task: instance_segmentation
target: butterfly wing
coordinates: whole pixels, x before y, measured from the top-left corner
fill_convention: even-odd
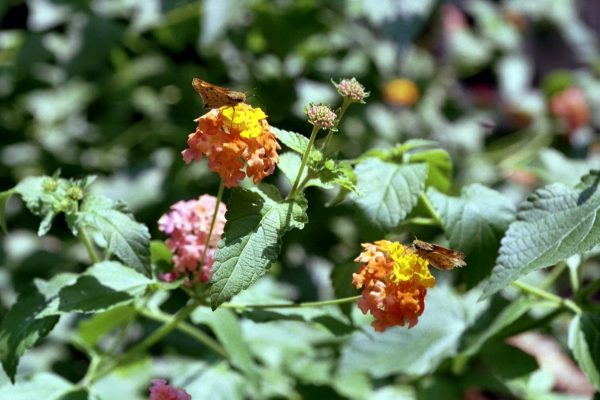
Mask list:
[[[452,269],[456,267],[462,267],[466,265],[464,258],[464,253],[426,242],[418,240],[415,240],[412,247],[417,254],[421,257],[428,260],[431,265],[436,268],[444,271]]]
[[[209,83],[198,78],[194,78],[192,82],[193,87],[202,98],[206,109],[212,109],[224,106],[234,106],[237,104],[245,101],[245,93],[234,91]]]

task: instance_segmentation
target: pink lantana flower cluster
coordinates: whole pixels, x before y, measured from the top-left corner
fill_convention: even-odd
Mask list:
[[[150,389],[150,400],[191,400],[191,396],[184,390],[179,388],[175,388],[169,385],[166,380],[162,379],[155,379],[152,381],[152,385]]]
[[[215,251],[224,229],[226,206],[220,202],[214,227],[209,241],[207,241],[211,223],[216,204],[216,198],[210,195],[202,195],[196,200],[180,201],[172,205],[169,212],[163,215],[158,221],[159,229],[170,237],[165,241],[172,252],[174,267],[172,271],[162,275],[162,279],[168,282],[176,280],[181,276],[185,276],[187,284],[205,283],[211,278]]]

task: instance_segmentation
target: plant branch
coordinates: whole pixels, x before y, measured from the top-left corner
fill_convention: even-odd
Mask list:
[[[227,359],[229,358],[229,356],[220,344],[208,335],[194,326],[183,321],[181,321],[177,327],[177,329],[196,339],[207,347],[214,351],[216,353]],[[140,310],[140,314],[145,317],[161,322],[166,323],[170,322],[171,316],[158,310]]]
[[[539,288],[530,285],[520,281],[516,281],[511,284],[518,288],[522,291],[533,295],[537,297],[545,299],[553,302],[559,307],[564,307],[569,309],[577,314],[581,314],[582,310],[576,303],[569,299],[565,299],[561,297]]]
[[[187,318],[197,307],[198,303],[194,301],[190,301],[187,305],[180,309],[177,314],[166,319],[164,325],[158,329],[141,342],[131,348],[120,356],[107,363],[102,369],[98,368],[98,372],[94,376],[90,376],[88,380],[91,383],[103,377],[119,366],[127,363],[136,356],[150,347],[159,341],[172,331],[177,328],[179,324]]]
[[[205,258],[209,248],[211,237],[218,215],[219,207],[222,200],[223,195],[224,191],[224,182],[222,179],[220,182],[214,210],[209,230],[205,244],[205,248],[202,254],[202,256],[199,262],[199,265],[202,266],[204,265]]]
[[[84,228],[80,227],[78,236],[81,241],[84,245],[93,264],[100,262],[100,259],[95,250],[87,232]]]
[[[314,126],[306,149],[302,157],[301,164],[299,169],[294,183],[290,192],[287,197],[287,199],[291,199],[295,196],[298,189],[301,177],[308,160],[312,148],[318,132],[321,128]]]
[[[263,304],[247,304],[225,303],[222,304],[221,307],[238,309],[244,310],[245,309],[258,309],[281,308],[307,308],[341,304],[353,302],[360,298],[361,294],[356,296],[349,297],[338,299],[329,300],[321,301],[307,302],[297,303],[285,303]]]
[[[420,198],[433,220],[436,224],[437,225],[441,227],[442,223],[438,213],[437,212],[426,195],[422,190],[419,195]]]

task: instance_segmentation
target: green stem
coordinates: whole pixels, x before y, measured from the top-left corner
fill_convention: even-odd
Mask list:
[[[553,302],[559,307],[565,307],[577,314],[581,314],[582,310],[576,303],[569,299],[564,299],[561,297],[539,288],[530,285],[520,281],[516,281],[511,284],[518,288],[522,291],[533,295]]]
[[[428,212],[437,225],[441,227],[442,223],[439,215],[424,192],[420,192],[419,196],[421,200],[426,208]]]
[[[93,378],[95,375],[101,362],[101,358],[95,355],[91,357],[89,366],[85,376],[82,379],[79,384],[83,387],[88,387],[92,382]]]
[[[198,305],[198,303],[194,301],[190,301],[187,305],[180,309],[177,314],[166,319],[165,324],[141,342],[131,348],[125,353],[108,363],[103,369],[99,369],[98,373],[88,379],[90,383],[94,382],[103,377],[119,366],[127,363],[138,354],[146,350],[159,341],[172,331],[194,311]]]
[[[313,145],[320,127],[314,125],[312,130],[308,145],[302,157],[301,164],[297,175],[294,183],[290,192],[287,197],[287,199],[291,199],[295,196],[299,186],[300,181],[302,174],[307,162]]]
[[[532,137],[526,137],[516,145],[515,150],[507,152],[507,156],[498,163],[499,167],[504,170],[511,170],[515,166],[530,159],[538,154],[540,149],[548,146],[552,140],[552,135],[545,131],[543,131]]]
[[[192,325],[182,321],[177,327],[178,330],[187,334],[200,342],[221,356],[228,360],[229,356],[220,344],[208,335]],[[171,316],[158,310],[149,311],[141,309],[140,314],[146,317],[160,322],[167,323],[170,321]]]
[[[410,225],[408,224],[418,225],[435,226],[439,226],[439,222],[432,218],[414,217],[415,218],[410,218],[405,220],[401,222],[401,225]]]
[[[348,98],[344,98],[343,103],[341,107],[337,118],[335,124],[333,128],[329,129],[328,133],[322,145],[321,146],[320,150],[324,153],[328,145],[330,140],[337,128],[343,116],[348,108],[352,102]]]
[[[83,228],[79,228],[79,238],[82,242],[84,245],[93,264],[100,262],[100,259],[95,250],[88,235],[86,230]]]
[[[580,281],[578,272],[579,268],[575,268],[569,267],[569,274],[570,282],[573,292],[577,292],[579,290],[580,286]]]
[[[356,296],[349,297],[338,299],[329,300],[321,301],[307,302],[297,303],[285,303],[263,304],[246,304],[224,303],[220,307],[239,309],[243,310],[246,309],[258,309],[281,308],[302,308],[319,307],[324,306],[341,304],[353,302],[360,298],[361,298],[361,294]]]
[[[214,210],[210,226],[203,253],[199,263],[200,267],[204,265],[205,258],[209,248],[211,237],[218,215],[219,207],[222,200],[223,195],[224,191],[224,182],[222,179],[220,182]]]

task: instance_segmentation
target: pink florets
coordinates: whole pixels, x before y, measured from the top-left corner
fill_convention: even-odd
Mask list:
[[[305,108],[305,112],[308,117],[309,122],[315,126],[322,128],[329,129],[334,128],[337,117],[336,113],[331,110],[331,108],[325,105],[311,103],[308,107]]]
[[[206,282],[211,278],[215,251],[224,229],[226,206],[220,203],[215,224],[206,250],[207,238],[216,204],[216,198],[209,195],[201,195],[198,200],[180,201],[172,205],[169,212],[163,215],[158,222],[160,230],[170,236],[165,242],[173,253],[174,270],[160,277],[167,282],[178,279],[182,275],[189,279],[188,283]],[[204,265],[199,264],[204,254]]]
[[[349,99],[354,102],[364,103],[364,99],[370,95],[365,90],[364,86],[354,78],[349,79],[343,79],[338,83],[333,82],[339,94]]]
[[[163,379],[154,379],[150,388],[150,400],[191,400],[191,396],[184,390],[179,388],[175,388],[167,384],[167,381]]]

